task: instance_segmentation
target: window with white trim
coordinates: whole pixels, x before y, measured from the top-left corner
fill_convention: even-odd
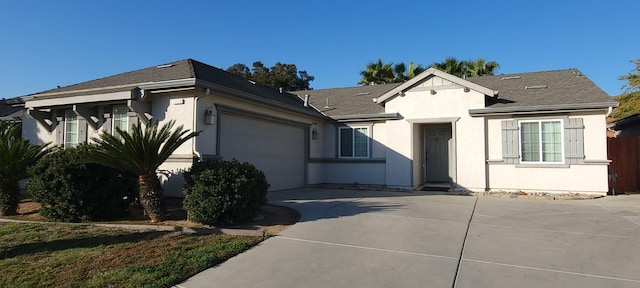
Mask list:
[[[78,118],[75,112],[71,110],[65,111],[64,136],[64,148],[69,148],[77,146],[79,143],[79,123]]]
[[[369,134],[369,127],[339,127],[339,158],[369,158],[369,143],[370,139]]]
[[[564,159],[563,150],[564,150],[563,135],[563,125],[561,120],[534,120],[530,121],[520,121],[520,135],[521,163],[563,163]]]
[[[116,128],[120,128],[123,131],[129,131],[129,119],[128,114],[129,110],[128,107],[124,106],[118,106],[113,108],[112,125],[112,135],[121,140],[122,140],[120,135],[116,132]]]

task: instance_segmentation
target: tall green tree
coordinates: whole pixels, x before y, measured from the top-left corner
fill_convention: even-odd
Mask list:
[[[636,65],[636,66],[632,71],[625,75],[620,76],[618,80],[623,80],[627,81],[627,85],[626,83],[622,88],[627,92],[636,92],[640,91],[640,59],[636,59],[638,60],[630,61]]]
[[[494,75],[494,72],[499,68],[499,64],[495,61],[487,61],[482,57],[478,57],[475,61],[471,60],[465,61],[464,66],[465,64],[466,75],[470,77],[480,76],[487,75]]]
[[[426,69],[420,64],[417,65],[411,61],[408,67],[402,62],[394,65],[393,63],[383,63],[382,59],[378,59],[378,61],[370,63],[365,66],[365,70],[361,71],[360,74],[362,77],[358,84],[365,85],[393,83],[400,83],[408,80],[425,71]]]
[[[172,153],[188,140],[199,135],[199,132],[191,132],[180,125],[173,131],[175,121],[171,120],[160,127],[157,122],[152,123],[143,128],[140,123],[134,126],[131,132],[124,131],[116,127],[116,132],[119,137],[108,133],[101,133],[98,138],[91,138],[96,144],[89,152],[85,161],[97,163],[136,174],[138,178],[139,193],[140,201],[147,215],[155,222],[164,221],[166,213],[164,202],[164,193],[157,174],[159,168],[169,157]]]
[[[365,66],[365,70],[361,71],[360,73],[362,77],[358,84],[365,85],[382,84],[389,83],[393,83],[395,77],[392,65],[392,63],[383,63],[381,57],[378,61],[370,63]]]
[[[11,215],[16,215],[19,201],[20,193],[19,181],[28,177],[27,169],[33,165],[48,152],[47,145],[37,145],[31,144],[28,140],[21,138],[21,123],[5,121],[0,120],[0,216]]]
[[[440,62],[435,62],[431,65],[432,67],[453,75],[455,76],[462,77],[466,74],[465,67],[465,63],[461,61],[454,57],[447,57],[444,61]]]
[[[250,68],[244,64],[238,63],[228,67],[226,71],[243,77],[261,84],[275,88],[281,88],[286,91],[303,90],[311,90],[310,84],[315,78],[306,71],[297,69],[296,65],[277,62],[273,67],[267,67],[260,61],[256,61],[252,63],[252,68]]]
[[[453,75],[459,77],[470,77],[488,75],[493,75],[500,68],[499,64],[495,61],[486,61],[482,56],[475,60],[471,60],[461,61],[454,57],[447,57],[444,61],[440,62],[434,62],[431,66],[435,68]]]
[[[619,80],[628,81],[622,87],[623,93],[620,95],[615,97],[615,100],[619,102],[619,106],[611,116],[610,121],[616,121],[635,114],[640,113],[640,59],[631,62],[636,66],[632,71],[625,75],[620,76]]]

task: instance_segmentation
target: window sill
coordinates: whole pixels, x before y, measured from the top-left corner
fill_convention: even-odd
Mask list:
[[[570,168],[570,165],[568,164],[546,164],[543,163],[539,164],[516,164],[515,167],[518,168]]]

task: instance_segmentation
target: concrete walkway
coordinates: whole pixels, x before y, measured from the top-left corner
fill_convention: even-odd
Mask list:
[[[300,222],[274,237],[216,267],[204,271],[176,287],[196,288],[202,287],[640,287],[640,196],[620,196],[591,200],[569,201],[503,199],[488,197],[456,196],[391,192],[313,189],[301,189],[269,193],[270,203],[289,206],[301,212]]]

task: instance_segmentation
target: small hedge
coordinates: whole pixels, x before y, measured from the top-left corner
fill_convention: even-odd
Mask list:
[[[135,176],[102,165],[90,163],[78,163],[90,149],[90,145],[83,145],[78,147],[55,151],[41,159],[30,171],[31,178],[27,185],[27,191],[32,197],[34,201],[41,204],[40,214],[48,219],[56,221],[75,222],[94,220],[109,220],[119,218],[125,215],[130,204],[137,195],[137,184]]]
[[[184,176],[187,186],[184,190],[184,199],[183,206],[189,216],[190,220],[209,225],[228,224],[236,224],[251,219],[267,201],[266,196],[269,185],[263,172],[256,169],[251,163],[234,161],[206,161],[195,163],[190,171],[185,172]]]

